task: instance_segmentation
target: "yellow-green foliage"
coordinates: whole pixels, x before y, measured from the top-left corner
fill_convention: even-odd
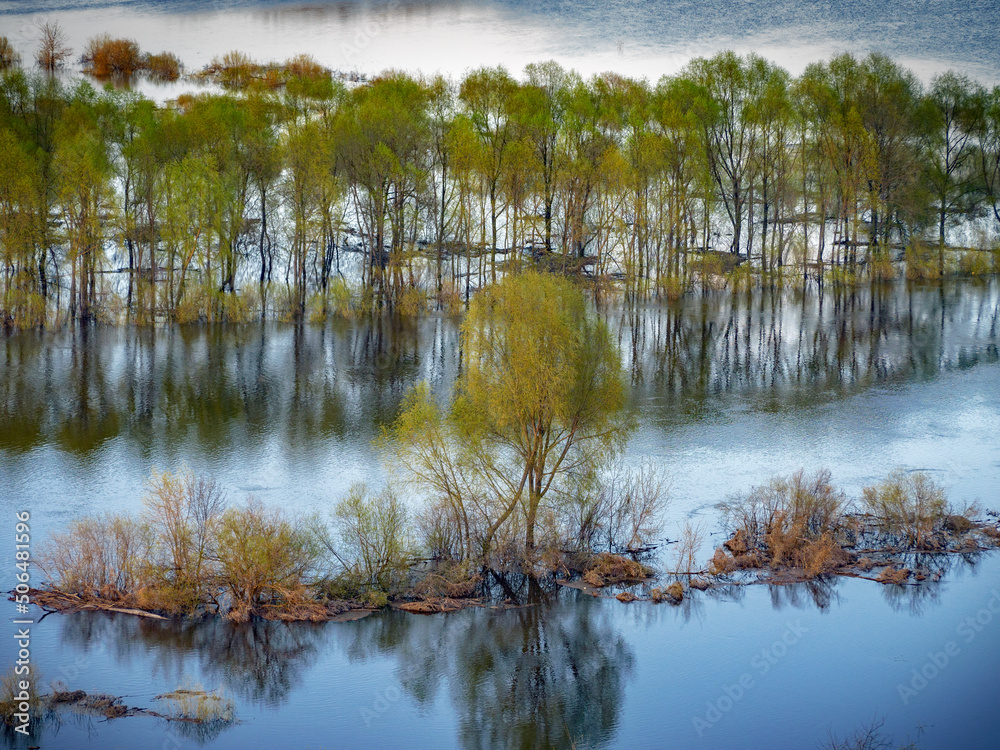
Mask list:
[[[959,269],[964,275],[975,276],[982,276],[995,272],[996,268],[996,255],[986,251],[968,250],[961,253],[959,260]]]
[[[884,482],[864,488],[862,498],[865,510],[873,515],[882,527],[901,536],[912,546],[921,547],[926,539],[944,519],[947,509],[945,491],[923,472],[909,473],[897,468]]]
[[[280,511],[266,508],[252,497],[244,508],[230,507],[220,518],[215,538],[215,552],[219,567],[219,579],[232,598],[233,603],[230,615],[233,619],[244,619],[264,604],[281,600],[288,595],[301,589],[309,580],[319,556],[319,549],[306,529],[286,519]]]
[[[871,280],[878,282],[888,282],[896,279],[899,274],[891,259],[886,253],[878,253],[869,259],[867,266],[868,275]]]
[[[345,572],[363,586],[382,591],[390,591],[396,587],[407,568],[409,558],[412,554],[409,542],[407,509],[396,494],[387,488],[379,493],[371,493],[364,484],[354,484],[334,508],[333,516],[338,538],[332,544],[337,550],[337,556],[345,566]]]

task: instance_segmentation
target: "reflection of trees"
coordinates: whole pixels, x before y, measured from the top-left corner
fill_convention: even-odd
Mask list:
[[[839,602],[840,598],[836,589],[839,579],[835,578],[816,579],[791,584],[767,585],[773,609],[778,610],[788,607],[799,609],[815,607],[820,610],[827,610],[833,602]]]
[[[441,380],[457,358],[457,324],[435,320],[415,322],[378,319],[333,323],[328,327],[280,325],[101,329],[82,328],[43,337],[28,334],[5,338],[0,344],[0,370],[6,375],[0,382],[0,449],[22,450],[49,441],[69,452],[86,453],[97,449],[107,440],[124,434],[145,449],[157,447],[169,449],[185,441],[195,441],[200,448],[212,449],[234,443],[253,448],[278,436],[283,444],[300,451],[310,450],[320,438],[370,432],[373,425],[392,419],[407,388],[420,377]]]
[[[939,605],[942,586],[947,577],[957,571],[974,571],[981,558],[982,552],[971,551],[964,553],[931,553],[919,552],[903,555],[904,565],[914,571],[921,571],[929,577],[917,584],[895,585],[882,585],[882,594],[892,609],[896,611],[907,611],[914,616],[920,616],[930,607]]]
[[[361,659],[388,651],[396,658],[402,687],[417,703],[430,704],[445,683],[458,715],[459,744],[467,748],[534,748],[593,747],[609,742],[620,715],[626,681],[634,668],[634,654],[613,624],[609,608],[590,597],[566,591],[566,595],[545,599],[536,596],[535,603],[507,611],[468,610],[452,616],[425,618],[393,613],[363,621],[345,644],[349,656]]]
[[[184,676],[184,659],[191,654],[197,655],[203,673],[218,680],[224,690],[249,700],[274,705],[281,704],[315,658],[317,651],[327,634],[322,626],[302,623],[288,624],[270,621],[255,621],[238,625],[216,617],[199,620],[173,620],[165,622],[103,613],[80,613],[61,618],[61,641],[85,652],[101,646],[121,664],[128,666],[133,657],[147,658],[147,651],[153,651],[153,673],[166,675],[179,682]]]
[[[49,441],[70,452],[87,453],[124,434],[146,449],[194,441],[205,450],[236,443],[253,449],[276,437],[295,450],[310,451],[319,438],[361,434],[394,417],[405,389],[421,378],[447,389],[458,368],[457,322],[439,318],[400,321],[379,317],[322,326],[267,325],[77,330],[5,337],[0,344],[0,424],[0,450],[22,450]],[[997,282],[948,284],[941,288],[865,287],[782,292],[771,289],[742,293],[720,292],[685,298],[677,303],[608,313],[640,399],[654,397],[672,420],[679,414],[697,414],[721,394],[742,394],[782,403],[811,402],[820,393],[842,393],[875,384],[996,360]]]
[[[723,292],[687,297],[675,303],[611,312],[610,316],[639,397],[655,397],[672,421],[679,413],[697,415],[721,395],[732,394],[763,398],[763,408],[799,402],[810,403],[821,393],[849,393],[875,384],[936,375],[938,371],[998,360],[993,338],[1000,312],[996,303],[996,283],[947,284],[938,288],[907,286],[824,287],[784,292],[772,288],[741,292]]]

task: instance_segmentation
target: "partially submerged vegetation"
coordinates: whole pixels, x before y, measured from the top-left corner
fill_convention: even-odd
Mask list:
[[[389,605],[424,613],[448,611],[488,598],[491,577],[504,591],[506,575],[549,581],[578,579],[588,589],[644,583],[655,573],[641,561],[658,543],[668,496],[665,478],[648,465],[628,471],[609,463],[620,453],[636,422],[626,403],[622,365],[604,321],[587,306],[580,290],[563,277],[526,272],[504,278],[475,299],[461,331],[465,362],[449,404],[441,404],[426,384],[415,386],[381,440],[397,486],[416,490],[425,500],[418,510],[403,502],[391,485],[377,492],[356,484],[328,515],[294,518],[250,498],[242,506],[230,506],[213,480],[153,472],[141,515],[112,514],[74,521],[66,532],[55,534],[39,560],[52,589],[35,593],[35,602],[55,609],[101,609],[158,616],[221,614],[238,623],[256,617],[280,620],[341,620]],[[823,470],[809,477],[801,470],[722,503],[722,517],[730,537],[702,571],[695,564],[704,532],[687,522],[675,551],[672,579],[648,592],[653,601],[682,601],[685,587],[703,589],[716,582],[762,580],[781,584],[839,573],[896,584],[935,576],[923,557],[948,552],[969,552],[996,546],[1000,533],[975,507],[949,508],[942,489],[924,475],[896,472],[851,503]],[[622,600],[634,601],[635,593],[622,590]]]
[[[831,485],[829,472],[821,471],[809,477],[801,471],[788,478],[777,478],[743,496],[738,496],[722,504],[723,519],[731,537],[717,549],[710,562],[710,573],[722,577],[740,572],[757,574],[762,580],[788,582],[832,574],[871,578],[881,583],[902,584],[909,581],[918,582],[937,575],[928,564],[929,556],[945,553],[967,553],[995,547],[1000,541],[997,525],[984,519],[977,505],[956,509],[949,507],[943,489],[922,472],[906,473],[898,469],[883,481],[865,488],[859,501],[851,502]]]
[[[457,82],[393,72],[349,85],[306,54],[280,63],[261,63],[235,50],[195,74],[225,91],[186,93],[162,107],[131,92],[61,82],[54,74],[70,55],[58,25],[45,24],[35,57],[42,76],[23,71],[9,39],[0,41],[0,226],[0,318],[8,329],[98,322],[244,321],[266,317],[301,320],[388,310],[401,315],[458,310],[497,278],[532,267],[586,279],[597,295],[667,300],[700,290],[831,282],[840,285],[992,274],[1000,267],[1000,93],[950,71],[923,86],[909,70],[881,55],[841,56],[809,66],[797,79],[764,58],[726,53],[699,60],[654,84],[609,73],[588,80],[551,62],[529,65],[520,80],[501,67],[473,70]],[[176,78],[183,67],[172,54],[145,54],[134,41],[102,35],[91,39],[83,55],[85,68],[100,79]]]

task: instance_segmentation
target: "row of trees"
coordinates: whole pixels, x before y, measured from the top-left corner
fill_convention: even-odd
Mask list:
[[[810,66],[798,79],[761,57],[721,53],[652,84],[608,73],[588,80],[551,62],[528,66],[521,81],[500,67],[475,70],[458,82],[391,72],[351,89],[302,56],[282,67],[282,88],[187,95],[163,107],[134,93],[27,74],[12,64],[0,79],[0,186],[1,313],[9,325],[39,325],[57,308],[79,321],[126,316],[133,321],[243,318],[271,313],[298,318],[351,305],[420,309],[428,300],[441,307],[467,302],[472,291],[527,262],[615,279],[632,298],[676,295],[740,263],[765,274],[787,266],[885,269],[901,246],[933,242],[938,275],[947,271],[946,243],[979,226],[992,243],[1000,217],[1000,95],[956,73],[938,75],[928,88],[889,58],[840,56]],[[227,65],[255,70],[246,57],[233,54],[217,64],[220,81]]]

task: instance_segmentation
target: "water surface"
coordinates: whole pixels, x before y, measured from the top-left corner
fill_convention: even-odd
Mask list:
[[[257,2],[249,0],[167,2],[144,0],[45,0],[30,2],[0,1],[0,28],[28,59],[37,45],[37,21],[49,18],[61,22],[75,51],[82,50],[88,38],[103,32],[135,38],[144,50],[172,50],[193,70],[236,48],[264,60],[283,59],[306,51],[333,69],[373,73],[389,68],[458,75],[476,66],[504,64],[517,73],[528,63],[554,59],[587,75],[612,70],[653,80],[679,69],[693,57],[710,55],[725,49],[760,53],[799,74],[808,63],[845,51],[863,55],[883,51],[925,78],[953,67],[985,82],[1000,81],[1000,54],[995,43],[1000,33],[996,4],[988,0],[828,0],[822,3],[799,0],[656,0],[554,0],[392,0],[388,2]]]
[[[388,612],[355,623],[310,625],[153,622],[105,615],[50,616],[34,628],[33,658],[47,680],[61,680],[68,688],[125,695],[127,704],[155,708],[154,696],[186,685],[220,689],[235,700],[243,723],[214,735],[140,716],[112,722],[76,718],[44,725],[42,747],[163,747],[165,736],[183,747],[299,746],[322,747],[813,747],[832,730],[842,735],[877,715],[900,743],[909,736],[923,748],[997,747],[995,670],[1000,654],[1000,624],[988,610],[1000,582],[1000,556],[960,561],[934,586],[895,588],[857,580],[774,588],[762,586],[700,594],[680,607],[598,600],[567,590],[555,594],[513,581],[521,608],[506,612],[471,610],[434,618]],[[603,309],[625,361],[638,425],[623,460],[632,466],[650,460],[669,471],[672,486],[665,536],[673,540],[681,521],[693,517],[719,540],[717,502],[780,473],[826,467],[851,496],[898,466],[930,473],[959,505],[978,499],[995,508],[1000,477],[1000,290],[995,280],[982,283],[698,295],[673,305]],[[442,398],[450,391],[461,363],[457,319],[430,317],[414,321],[358,320],[319,326],[267,325],[97,329],[14,335],[0,339],[0,513],[29,508],[36,544],[72,518],[105,510],[138,510],[150,470],[188,467],[217,477],[234,503],[251,494],[294,513],[327,510],[354,480],[383,481],[393,458],[371,444],[413,383],[427,379]],[[953,639],[961,651],[951,664],[904,704],[897,688]],[[982,612],[990,619],[966,643],[963,621]],[[745,674],[753,685],[722,712]],[[757,658],[784,638],[783,655]]]

